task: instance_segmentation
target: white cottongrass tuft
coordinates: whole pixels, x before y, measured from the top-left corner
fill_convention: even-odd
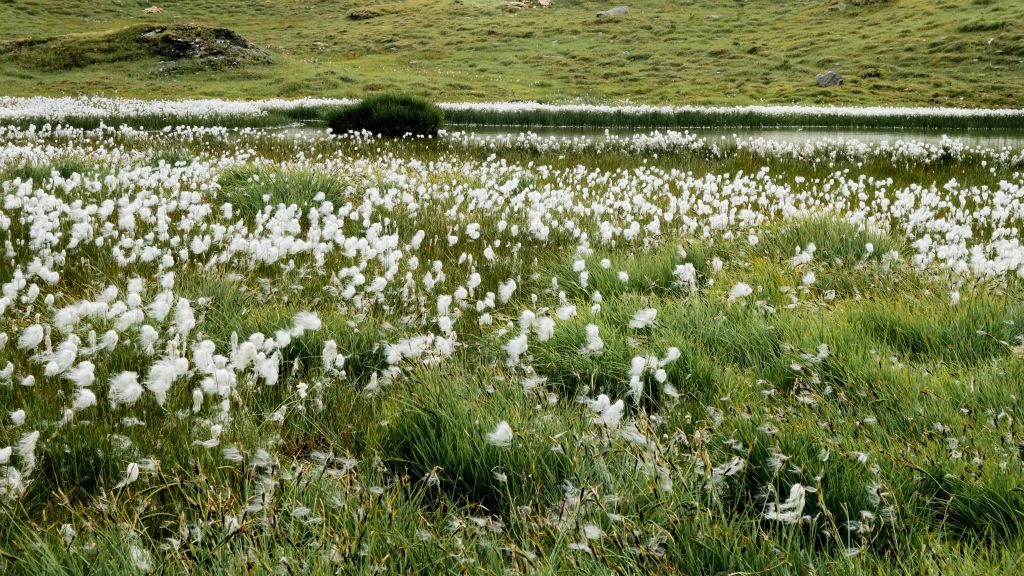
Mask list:
[[[26,418],[26,413],[24,409],[17,409],[19,410],[12,411],[9,415],[14,426],[21,426],[25,422]]]
[[[487,439],[489,443],[495,446],[504,447],[510,446],[513,436],[513,432],[507,421],[500,421],[493,432],[487,434]]]
[[[567,304],[559,307],[556,311],[556,316],[561,320],[569,320],[577,315],[577,309],[575,305]]]
[[[594,324],[588,324],[585,329],[587,340],[586,344],[581,348],[581,353],[585,355],[598,355],[602,353],[604,346],[603,340],[599,337],[599,327]]]
[[[140,469],[139,463],[130,462],[127,467],[124,479],[115,486],[115,489],[119,489],[131,484],[138,480]]]
[[[175,306],[175,325],[178,333],[184,340],[197,323],[189,300],[180,297]]]
[[[339,371],[344,367],[345,357],[339,353],[336,341],[332,340],[327,340],[324,344],[322,355],[323,369],[329,373]]]
[[[269,357],[264,358],[257,362],[257,373],[263,378],[266,385],[275,385],[279,379],[280,371],[280,356],[277,351]]]
[[[166,395],[174,381],[185,374],[188,370],[189,365],[187,359],[178,357],[180,358],[164,358],[153,364],[147,377],[146,382],[146,388],[150,390],[156,397],[158,404],[162,407],[166,399]]]
[[[33,470],[36,462],[35,455],[35,450],[40,435],[40,431],[33,431],[23,435],[15,447],[15,453],[21,458],[22,464],[22,472],[27,475]]]
[[[96,405],[97,401],[96,395],[88,388],[79,388],[76,393],[71,407],[73,411],[81,411]]]
[[[290,333],[291,337],[301,337],[307,331],[315,331],[321,329],[322,323],[317,314],[313,312],[299,312],[293,319],[293,327]]]
[[[533,328],[539,342],[543,342],[549,340],[553,335],[555,327],[555,320],[547,316],[543,316],[534,320]]]
[[[530,310],[523,310],[520,315],[519,320],[520,329],[521,333],[526,333],[536,320],[536,314]]]
[[[139,327],[139,344],[147,354],[153,354],[154,350],[154,345],[159,338],[159,334],[152,326],[145,324]]]
[[[65,524],[60,525],[59,532],[65,544],[69,546],[74,540],[77,535],[77,532],[74,527],[70,524]]]
[[[74,383],[77,387],[82,388],[87,387],[94,383],[95,379],[95,367],[93,363],[89,361],[83,361],[63,374],[63,377]]]
[[[18,347],[23,350],[34,350],[43,341],[44,335],[44,328],[39,324],[33,324],[24,329],[19,337],[18,343]]]
[[[193,404],[192,409],[193,413],[199,413],[202,407],[204,400],[204,395],[203,391],[199,388],[194,388],[192,392],[192,396]]]
[[[136,544],[132,544],[130,551],[131,558],[133,563],[140,572],[147,573],[153,571],[153,558],[151,553],[147,550],[141,547]]]
[[[4,466],[0,468],[0,498],[9,498],[13,499],[20,498],[25,492],[27,487],[23,481],[21,472],[16,468],[12,466]]]
[[[144,390],[138,382],[138,376],[136,372],[128,371],[124,371],[114,376],[110,379],[108,397],[112,408],[122,405],[131,405],[138,401],[141,397]]]
[[[697,271],[691,262],[675,266],[673,274],[676,278],[678,283],[687,287],[691,292],[697,289]]]
[[[629,327],[635,329],[644,329],[653,325],[657,315],[657,310],[653,308],[646,308],[637,311],[629,323]]]
[[[793,267],[797,267],[808,264],[813,260],[816,249],[816,245],[813,243],[809,243],[803,250],[798,246],[795,251],[795,256],[791,258],[790,262]],[[873,246],[869,244],[866,246],[870,247],[869,254],[873,251]]]
[[[742,282],[737,282],[731,289],[729,293],[728,300],[731,302],[750,296],[753,292],[752,286]]]
[[[219,445],[220,441],[220,436],[224,426],[220,424],[214,424],[210,426],[211,439],[200,441],[194,441],[193,444],[202,446],[206,448],[213,448]]]
[[[68,370],[74,363],[78,353],[78,346],[75,340],[78,337],[72,336],[69,339],[61,343],[53,354],[49,356],[49,360],[45,366],[44,373],[45,377],[54,377]]]
[[[508,342],[505,346],[505,350],[509,356],[508,363],[511,366],[515,366],[519,364],[520,358],[526,351],[528,347],[527,334],[521,334]]]
[[[712,479],[718,481],[725,477],[732,476],[742,471],[746,465],[746,461],[738,456],[734,456],[730,461],[715,467],[712,470]]]
[[[230,447],[224,447],[221,452],[225,460],[232,462],[243,462],[243,455],[238,448],[229,446]]]
[[[507,283],[499,283],[498,293],[499,299],[502,304],[507,303],[517,289],[517,285],[514,279],[509,279]]]
[[[241,343],[231,356],[231,362],[237,370],[243,370],[247,368],[258,360],[259,352],[257,347],[254,342],[249,341]]]
[[[601,425],[610,429],[614,429],[619,426],[623,416],[625,407],[624,401],[620,399],[612,403],[607,395],[601,394],[597,399],[588,403],[589,408],[598,414],[593,419],[593,423]]]
[[[788,497],[786,501],[782,503],[769,503],[763,517],[769,520],[773,520],[789,524],[796,523],[801,518],[806,501],[806,492],[815,490],[798,483],[792,486]]]

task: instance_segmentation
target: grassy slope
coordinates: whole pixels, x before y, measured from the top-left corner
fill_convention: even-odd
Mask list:
[[[832,0],[788,2],[753,0],[743,2],[654,0],[633,3],[631,16],[617,21],[596,21],[593,13],[613,3],[575,0],[552,0],[553,8],[510,12],[501,0],[297,1],[166,1],[156,16],[141,13],[150,1],[117,0],[83,4],[42,0],[0,2],[0,39],[101,32],[138,23],[194,22],[231,27],[270,52],[277,64],[241,70],[169,76],[158,74],[154,59],[101,64],[62,72],[40,72],[0,59],[4,93],[21,95],[97,93],[150,97],[216,96],[251,97],[320,95],[354,96],[385,89],[411,90],[440,100],[498,100],[531,99],[558,101],[739,104],[770,103],[1020,106],[1019,94],[1024,92],[1024,4],[983,0],[895,0],[831,11]],[[813,75],[829,68],[845,74],[847,84],[837,89],[817,89]],[[344,17],[351,8],[375,5],[390,14],[356,23]]]

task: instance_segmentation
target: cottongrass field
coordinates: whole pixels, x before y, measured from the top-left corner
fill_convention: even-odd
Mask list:
[[[1021,387],[1024,382],[1024,153],[972,148],[952,139],[933,145],[896,140],[872,145],[828,139],[801,145],[669,131],[595,139],[443,132],[438,138],[385,140],[362,134],[219,127],[131,128],[38,125],[0,127],[0,282],[0,565],[5,573],[571,573],[760,574],[1017,573],[1024,554]]]

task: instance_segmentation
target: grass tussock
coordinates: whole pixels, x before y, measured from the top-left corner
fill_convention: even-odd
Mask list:
[[[228,203],[240,217],[251,219],[271,208],[280,206],[289,207],[294,206],[304,213],[318,198],[330,200],[338,206],[352,198],[352,190],[336,177],[326,173],[304,169],[284,170],[269,168],[245,166],[225,172],[220,181],[220,188],[216,195],[217,202],[221,204]]]
[[[341,134],[352,131],[358,132],[367,131],[373,134],[389,137],[418,136],[435,136],[440,128],[444,117],[440,109],[423,99],[405,95],[385,94],[367,97],[357,104],[333,113],[327,119],[328,126],[336,133]]]

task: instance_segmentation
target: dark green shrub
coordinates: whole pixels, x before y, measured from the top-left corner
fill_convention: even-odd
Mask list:
[[[330,128],[336,133],[367,130],[375,134],[391,137],[400,137],[407,134],[432,136],[437,134],[443,119],[442,111],[434,105],[420,98],[402,95],[380,95],[367,98],[358,104],[341,109],[328,118]]]

